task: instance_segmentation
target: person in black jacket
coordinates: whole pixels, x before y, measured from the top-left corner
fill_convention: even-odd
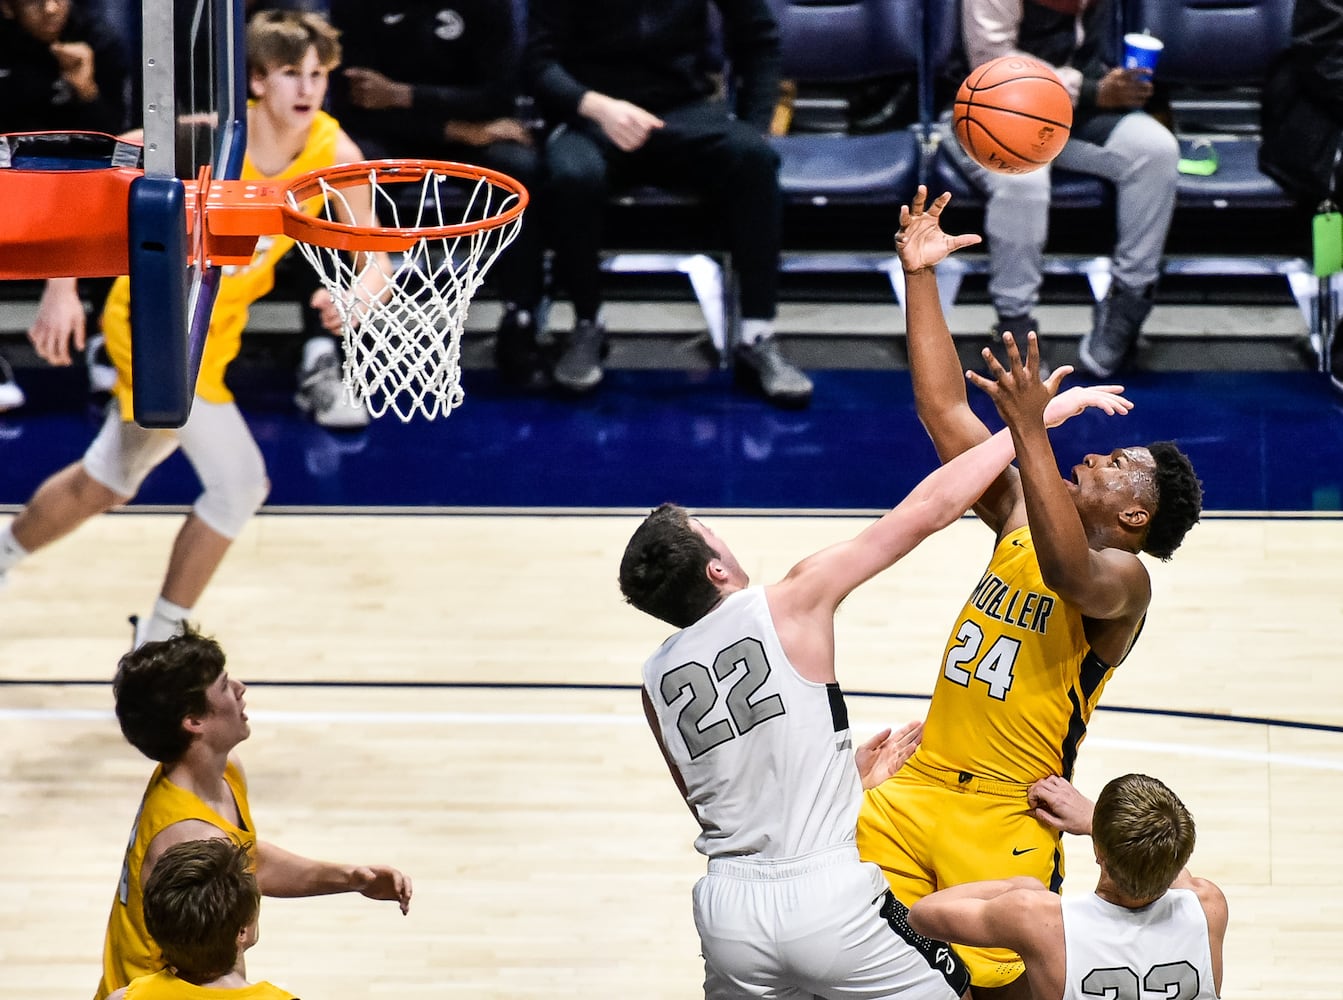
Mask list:
[[[575,326],[564,338],[553,378],[561,387],[574,392],[590,392],[602,381],[606,334],[597,317],[601,303],[599,262],[603,212],[611,185],[638,182],[697,191],[707,198],[723,221],[741,289],[742,340],[735,357],[737,372],[779,406],[806,406],[811,399],[812,380],[783,357],[773,337],[782,216],[777,155],[764,137],[778,96],[780,65],[778,29],[765,0],[716,0],[736,88],[735,114],[717,94],[705,60],[709,41],[709,0],[531,0],[526,55],[527,82],[547,123],[545,194],[555,252],[556,275],[574,302]]]
[[[128,127],[129,78],[126,57],[120,40],[109,28],[70,0],[0,0],[0,132],[89,130],[116,134]]]
[[[411,0],[374,4],[358,0],[332,0],[330,21],[342,31],[346,68],[332,80],[332,110],[368,158],[405,157],[460,161],[494,168],[520,181],[535,198],[539,175],[538,155],[528,128],[518,117],[518,58],[522,25],[515,25],[511,5],[505,0]],[[535,199],[517,236],[496,262],[492,277],[505,306],[496,341],[496,363],[503,377],[525,385],[538,382],[541,372],[536,340],[537,314],[543,292],[543,251]]]

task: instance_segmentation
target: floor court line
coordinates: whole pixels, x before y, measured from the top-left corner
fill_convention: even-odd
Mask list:
[[[326,725],[334,723],[353,723],[371,725],[479,725],[642,726],[646,724],[642,716],[633,712],[627,715],[565,712],[541,713],[502,713],[494,711],[353,711],[345,710],[281,711],[258,710],[247,713],[251,719],[270,725]],[[1343,756],[1333,759],[1290,754],[1221,748],[1201,744],[1091,737],[1088,746],[1146,753],[1178,755],[1296,767],[1306,769],[1343,772]],[[50,708],[0,708],[0,721],[113,721],[114,713],[109,710]],[[883,722],[854,723],[853,730],[859,732],[876,731],[889,723]]]

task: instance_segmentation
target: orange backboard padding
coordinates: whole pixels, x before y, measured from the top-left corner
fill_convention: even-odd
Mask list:
[[[30,171],[0,170],[0,205],[4,205],[0,234],[0,280],[20,280],[45,277],[113,277],[129,272],[128,207],[130,184],[144,172],[134,168],[108,168],[91,170]]]

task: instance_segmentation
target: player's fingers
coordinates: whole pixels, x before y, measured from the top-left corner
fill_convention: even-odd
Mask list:
[[[986,379],[974,371],[968,370],[965,373],[966,379],[980,389],[993,396],[996,386],[996,382]]]
[[[957,236],[949,236],[948,241],[952,250],[958,250],[967,247],[976,245],[982,242],[982,237],[977,234],[966,234]]]
[[[918,185],[913,201],[912,210],[915,214],[920,214],[924,211],[924,207],[926,202],[927,189],[925,185]]]
[[[404,915],[408,913],[413,892],[413,888],[411,880],[408,876],[402,876],[399,897],[401,911]]]
[[[1007,359],[1007,370],[1016,370],[1022,366],[1021,357],[1015,337],[1010,333],[1004,332],[1001,337]],[[1005,375],[1005,370],[1001,367],[993,373],[997,376]],[[992,354],[986,347],[985,352]],[[994,364],[998,363],[995,357]]]
[[[951,193],[947,191],[938,196],[929,209],[929,214],[935,218],[939,217],[943,210],[951,199]]]

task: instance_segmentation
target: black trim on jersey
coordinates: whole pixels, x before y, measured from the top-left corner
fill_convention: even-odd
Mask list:
[[[1048,886],[1050,891],[1056,894],[1061,894],[1063,878],[1063,858],[1061,844],[1054,849],[1052,868]]]
[[[970,973],[955,951],[947,943],[923,936],[913,929],[908,920],[908,909],[888,890],[884,896],[880,914],[896,934],[927,961],[929,968],[940,974],[958,999],[969,990],[971,983]]]
[[[850,726],[847,708],[842,691],[838,683],[832,682],[826,685],[827,693],[834,732],[838,733],[848,731]]]
[[[1076,689],[1069,689],[1068,696],[1073,708],[1068,721],[1067,733],[1061,750],[1062,764],[1062,777],[1070,781],[1080,745],[1086,734],[1087,726],[1083,714],[1083,701],[1090,701],[1101,684],[1113,669],[1094,652],[1089,650],[1081,663],[1079,674],[1080,700]]]

